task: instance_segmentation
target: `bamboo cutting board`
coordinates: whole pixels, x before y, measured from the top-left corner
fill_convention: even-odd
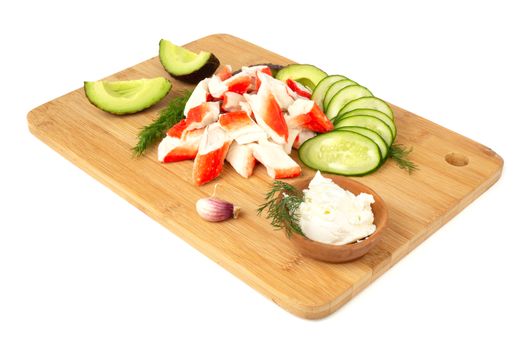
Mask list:
[[[298,254],[282,232],[274,231],[268,221],[256,215],[256,210],[271,182],[260,164],[251,178],[243,179],[227,164],[220,179],[201,187],[194,186],[191,179],[192,161],[162,164],[156,160],[156,148],[140,158],[132,158],[130,152],[140,128],[152,121],[178,89],[189,86],[171,79],[175,86],[167,99],[158,105],[136,115],[124,117],[112,116],[93,107],[84,96],[83,89],[79,89],[36,108],[27,115],[30,131],[48,145],[141,210],[286,310],[304,318],[321,318],[334,312],[418,245],[496,182],[501,175],[503,160],[489,148],[393,105],[398,131],[397,142],[414,147],[411,157],[421,169],[410,176],[389,161],[377,173],[357,179],[375,190],[385,201],[389,210],[389,222],[381,242],[360,260],[343,264],[328,264],[305,258]],[[218,34],[202,38],[185,46],[190,49],[211,51],[225,64],[231,64],[235,70],[243,65],[269,62],[280,64],[291,63],[288,59],[230,35]],[[204,222],[195,212],[194,205],[197,199],[210,195],[216,182],[220,183],[219,196],[242,207],[240,219],[217,223]],[[118,80],[169,76],[155,57],[109,77]],[[303,178],[314,173],[303,166]]]

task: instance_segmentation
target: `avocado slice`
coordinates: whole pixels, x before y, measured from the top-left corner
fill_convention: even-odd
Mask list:
[[[120,81],[104,81],[84,82],[84,91],[89,101],[94,105],[100,109],[113,114],[119,115],[136,113],[145,109],[155,104],[167,95],[171,88],[171,82],[165,78],[161,77],[156,77],[158,78]]]
[[[165,70],[176,79],[189,83],[197,83],[201,80],[212,75],[220,65],[220,62],[216,56],[209,52],[201,51],[197,54],[187,49],[178,46],[165,39],[161,39],[159,45],[159,59]]]
[[[282,81],[286,82],[287,79],[291,79],[297,81],[307,87],[312,91],[313,91],[319,82],[328,75],[325,72],[315,66],[308,64],[291,64],[279,70],[276,75],[276,78]]]

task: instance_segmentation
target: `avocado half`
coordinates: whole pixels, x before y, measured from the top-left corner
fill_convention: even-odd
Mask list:
[[[199,82],[199,81],[212,75],[220,65],[220,62],[216,56],[209,52],[202,51],[197,54],[185,48],[175,45],[169,41],[161,38],[159,45],[159,59],[165,70],[172,76],[177,79],[185,82],[194,84]]]
[[[86,96],[91,103],[100,109],[113,114],[120,115],[136,113],[154,105],[167,95],[171,88],[171,82],[162,76],[157,78],[121,81],[104,81],[84,82],[84,89]]]

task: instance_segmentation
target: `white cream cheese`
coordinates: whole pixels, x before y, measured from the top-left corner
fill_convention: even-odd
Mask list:
[[[312,240],[333,245],[343,245],[367,237],[375,231],[377,227],[373,224],[374,216],[370,205],[375,202],[373,196],[366,193],[362,193],[356,196],[352,193],[341,188],[330,179],[322,176],[319,170],[309,184],[309,188],[304,190],[304,201],[300,206],[298,211],[300,226],[305,236]]]

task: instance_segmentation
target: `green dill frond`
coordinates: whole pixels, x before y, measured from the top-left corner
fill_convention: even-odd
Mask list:
[[[408,149],[404,145],[400,144],[395,144],[391,146],[389,156],[391,158],[397,163],[398,167],[405,170],[410,174],[414,171],[418,170],[418,166],[412,161],[408,159],[409,154],[412,152],[412,148]]]
[[[134,156],[141,156],[146,150],[149,147],[164,137],[167,131],[174,125],[184,118],[183,114],[186,103],[191,95],[193,90],[182,90],[179,95],[170,101],[167,107],[160,111],[158,118],[148,125],[141,129],[139,134],[137,144],[132,149]]]
[[[259,216],[266,208],[267,212],[266,218],[271,220],[271,225],[277,230],[284,229],[289,238],[294,233],[304,235],[300,227],[298,216],[296,212],[303,201],[304,201],[302,192],[286,182],[280,181],[274,181],[271,188],[267,193],[265,197],[266,202],[259,206],[257,211]]]

